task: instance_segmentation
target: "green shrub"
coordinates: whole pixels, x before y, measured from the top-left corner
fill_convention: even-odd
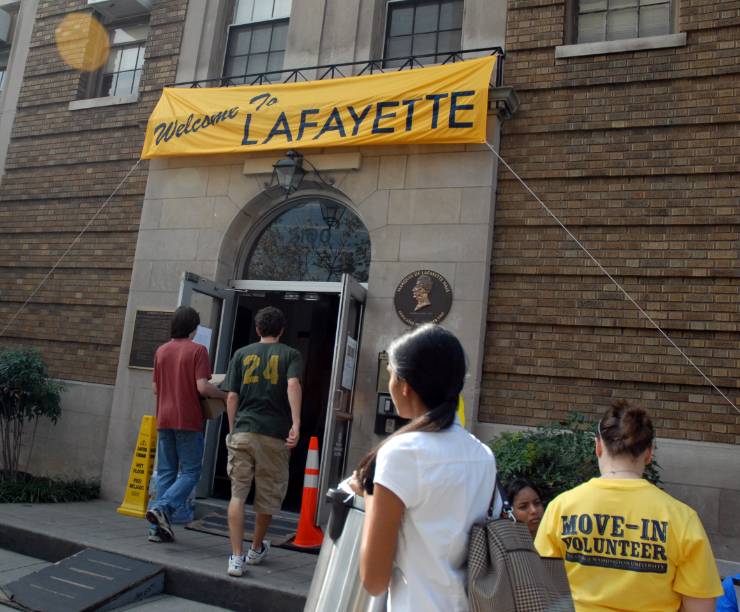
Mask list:
[[[519,477],[528,479],[540,489],[546,502],[559,494],[599,475],[598,465],[594,450],[595,421],[591,421],[583,414],[574,412],[564,421],[554,423],[534,429],[503,434],[489,443],[495,454],[499,479],[505,483]],[[657,485],[661,483],[659,472],[660,466],[654,461],[646,467],[644,478]]]
[[[56,503],[82,501],[88,501],[99,497],[99,483],[79,480],[69,481],[31,476],[20,472],[13,480],[0,480],[0,503]]]
[[[9,480],[15,479],[18,474],[23,432],[26,423],[33,422],[35,427],[40,417],[47,417],[55,424],[61,413],[61,399],[60,394],[64,387],[61,383],[50,379],[46,365],[38,352],[31,349],[13,348],[0,350],[0,450],[2,454],[2,463],[0,467],[0,479]]]

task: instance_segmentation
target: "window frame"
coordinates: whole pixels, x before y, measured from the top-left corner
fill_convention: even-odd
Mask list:
[[[249,75],[249,73],[242,75],[234,75],[226,76],[225,71],[226,63],[229,58],[229,49],[232,32],[237,29],[250,29],[256,27],[267,25],[272,25],[273,27],[278,24],[283,23],[287,24],[289,29],[290,17],[280,17],[265,20],[235,24],[228,24],[221,73],[221,77],[222,82],[234,78],[241,78]],[[250,73],[252,74],[262,74],[273,71],[267,70],[260,73]],[[287,50],[287,38],[286,40],[286,48],[281,51],[285,54]],[[250,83],[246,82],[242,85],[249,85]],[[284,65],[284,61],[281,70],[283,72]],[[271,50],[267,52],[269,57]],[[272,42],[272,34],[270,43]]]
[[[140,25],[146,26],[147,30],[146,38],[140,41],[125,43],[114,45],[110,42],[110,55],[116,50],[139,46],[143,55],[141,69],[133,69],[134,74],[140,70],[143,78],[144,68],[146,62],[145,58],[150,31],[150,15],[146,13],[107,23],[102,22],[108,33],[110,41],[112,41],[114,30],[119,27]],[[107,74],[117,75],[123,72],[133,72],[128,70],[111,73],[106,73],[107,58],[105,64],[92,74],[89,82],[85,90],[85,95],[78,100],[114,99],[138,97],[141,85],[141,76],[136,91],[131,91],[126,94],[116,93],[110,94],[103,91],[104,81]]]
[[[568,0],[566,7],[566,17],[564,37],[565,45],[580,45],[610,43],[618,43],[624,41],[644,40],[664,36],[670,36],[678,33],[677,28],[677,0],[667,0],[669,5],[669,15],[668,20],[669,30],[667,34],[639,37],[639,12],[641,7],[640,0],[637,0],[638,24],[638,36],[630,38],[623,38],[611,40],[604,38],[603,40],[588,42],[578,42],[579,28],[580,4],[580,0]],[[609,0],[607,0],[607,8],[605,12],[608,14],[610,10],[620,10],[618,9],[609,9]]]
[[[386,60],[395,58],[387,58],[387,52],[389,37],[390,14],[393,7],[406,4],[412,6],[416,6],[426,2],[430,3],[435,2],[440,6],[444,0],[388,0],[385,5],[385,17],[383,31],[383,37],[381,42],[382,48],[382,63],[384,68],[391,66],[386,66]],[[439,55],[438,46],[440,32],[446,32],[452,30],[440,30],[438,29],[434,31],[437,36],[435,43],[435,56]],[[462,35],[464,22],[464,18],[460,28],[460,45],[462,45]],[[464,0],[459,0],[464,7]],[[411,37],[413,37],[413,25]],[[453,51],[458,51],[462,49],[456,49]]]

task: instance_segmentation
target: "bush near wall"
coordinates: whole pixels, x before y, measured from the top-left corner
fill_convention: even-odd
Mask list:
[[[583,483],[600,474],[594,448],[596,422],[588,419],[584,414],[573,412],[565,421],[555,422],[535,429],[504,433],[489,443],[495,454],[498,477],[502,483],[507,483],[516,478],[526,478],[540,489],[544,502],[548,502],[559,494]],[[660,467],[655,460],[645,468],[644,478],[657,485],[661,484]]]

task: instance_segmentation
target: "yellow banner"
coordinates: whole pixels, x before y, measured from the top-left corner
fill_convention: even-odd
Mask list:
[[[496,59],[491,56],[452,64],[380,74],[298,83],[197,89],[187,88],[166,88],[149,119],[142,158],[253,152],[296,148],[394,144],[485,143],[489,83]]]

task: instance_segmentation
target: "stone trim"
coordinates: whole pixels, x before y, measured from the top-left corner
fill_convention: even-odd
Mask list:
[[[668,35],[600,42],[563,45],[555,47],[555,58],[558,59],[635,51],[686,46],[687,42],[687,34],[683,32]]]
[[[74,100],[69,103],[68,109],[71,111],[112,106],[135,103],[137,102],[139,98],[138,93],[126,96],[109,96],[78,100]]]

